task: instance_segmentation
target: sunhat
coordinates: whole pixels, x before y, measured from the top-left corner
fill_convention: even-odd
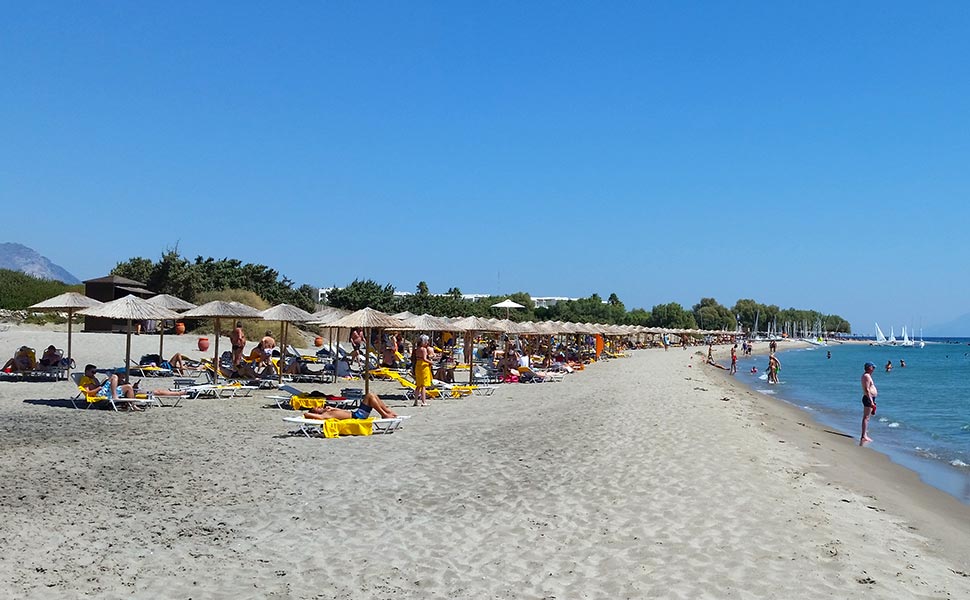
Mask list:
[[[874,363],[870,362],[866,362],[864,365],[864,369],[866,369],[871,368],[869,367],[875,368],[876,365]]]

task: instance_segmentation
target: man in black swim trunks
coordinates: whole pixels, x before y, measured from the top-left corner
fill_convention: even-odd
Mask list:
[[[862,375],[861,382],[863,393],[862,402],[864,409],[863,408],[862,428],[860,440],[860,446],[873,440],[867,434],[869,418],[876,412],[876,404],[875,400],[878,394],[872,375],[876,367],[874,363],[870,362],[866,362],[864,366],[864,374]]]

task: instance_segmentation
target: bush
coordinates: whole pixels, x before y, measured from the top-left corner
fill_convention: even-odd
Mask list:
[[[84,293],[83,285],[68,285],[58,281],[37,278],[20,272],[6,269],[0,269],[0,309],[21,310],[29,306],[69,291]]]

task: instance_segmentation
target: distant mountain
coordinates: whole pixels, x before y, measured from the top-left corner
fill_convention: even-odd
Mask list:
[[[970,312],[945,323],[933,325],[924,329],[924,336],[929,337],[970,337]]]
[[[21,272],[39,278],[54,280],[69,284],[78,284],[82,282],[59,265],[55,264],[31,248],[15,243],[0,243],[0,268]]]

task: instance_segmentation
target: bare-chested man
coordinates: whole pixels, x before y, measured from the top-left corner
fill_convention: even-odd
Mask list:
[[[232,364],[234,368],[237,367],[243,355],[244,348],[247,340],[241,321],[237,321],[233,330],[229,335],[232,348]]]
[[[878,392],[873,380],[872,375],[876,367],[874,363],[866,362],[864,366],[864,373],[861,378],[861,383],[863,392],[862,403],[864,408],[863,413],[860,442],[860,446],[873,440],[867,434],[869,419],[876,411],[876,399]]]

